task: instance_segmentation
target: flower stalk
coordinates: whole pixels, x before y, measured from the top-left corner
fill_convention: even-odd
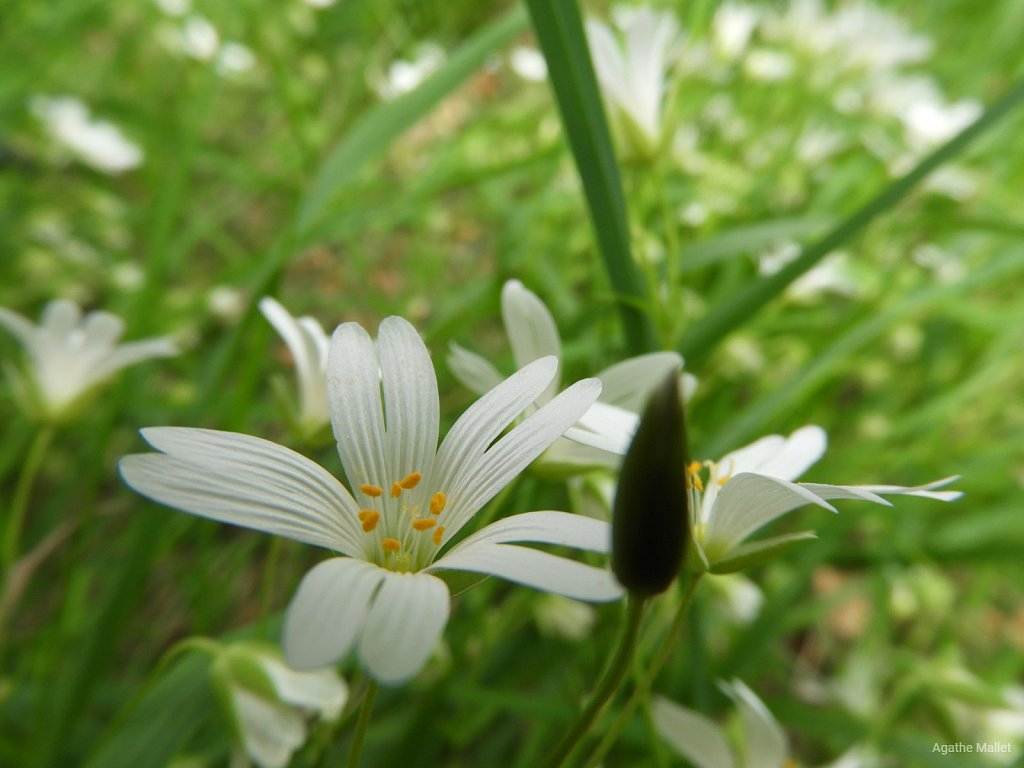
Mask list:
[[[371,679],[361,702],[359,715],[347,764],[347,768],[355,768],[359,765],[362,748],[371,717],[378,685]]]
[[[1,565],[5,592],[13,566],[18,555],[21,533],[28,504],[34,482],[53,437],[56,428],[50,426],[42,426],[37,432],[30,446],[17,483],[5,526]]]

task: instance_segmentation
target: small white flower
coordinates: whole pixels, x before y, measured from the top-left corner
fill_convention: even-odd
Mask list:
[[[692,520],[692,543],[704,569],[722,573],[744,567],[744,560],[777,545],[781,546],[813,536],[810,532],[785,535],[744,544],[747,537],[770,522],[799,507],[812,504],[837,512],[827,499],[858,499],[891,506],[880,494],[912,495],[951,502],[961,496],[960,492],[935,490],[954,481],[958,477],[951,477],[918,487],[886,486],[847,486],[793,482],[823,455],[828,440],[824,430],[816,426],[806,426],[785,437],[772,434],[727,455],[718,462],[694,462],[687,470]],[[706,484],[700,475],[704,467],[709,471]]]
[[[522,79],[532,82],[538,82],[546,79],[548,72],[545,58],[542,53],[535,48],[526,46],[516,46],[509,55],[509,64],[512,70]]]
[[[426,662],[448,620],[451,593],[435,571],[450,569],[488,574],[577,599],[602,602],[622,596],[610,572],[513,543],[527,541],[607,553],[610,535],[607,523],[562,512],[532,512],[505,518],[472,534],[443,554],[442,550],[475,514],[588,409],[600,392],[600,381],[580,380],[506,433],[506,427],[544,391],[558,368],[554,357],[537,360],[506,379],[470,406],[438,447],[439,404],[436,377],[426,347],[413,327],[398,316],[383,320],[376,343],[356,322],[340,325],[332,337],[328,361],[328,399],[338,449],[351,492],[318,464],[282,446],[250,436],[209,430],[166,427],[145,429],[142,436],[161,453],[130,455],[120,461],[121,476],[135,490],[157,501],[203,517],[280,535],[344,554],[320,563],[305,576],[286,613],[283,646],[290,665],[303,670],[333,663],[357,645],[363,665],[380,681],[394,684],[414,676]]]
[[[746,72],[752,79],[765,82],[777,82],[786,79],[793,73],[794,63],[791,57],[784,52],[763,48],[758,48],[749,53],[744,63],[744,68]]]
[[[343,680],[332,667],[299,672],[288,667],[275,649],[249,643],[239,643],[225,648],[218,654],[211,668],[211,674],[223,695],[220,700],[249,759],[262,768],[286,768],[294,752],[307,741],[307,712],[330,722],[338,719],[348,698],[348,688]]]
[[[713,18],[712,25],[712,31],[716,48],[723,57],[729,60],[733,60],[739,57],[744,51],[761,17],[761,10],[752,6],[734,2],[726,2],[718,8]]]
[[[181,29],[179,44],[183,53],[197,60],[206,61],[212,60],[216,54],[220,45],[220,35],[215,26],[207,18],[197,15],[193,15],[186,18]]]
[[[736,704],[740,722],[740,749],[736,750],[730,747],[727,731],[709,718],[657,695],[651,705],[655,729],[664,740],[697,768],[780,768],[796,764],[790,759],[788,741],[783,730],[761,699],[740,680],[735,679],[730,683],[720,682],[719,686]],[[881,763],[870,749],[856,745],[825,768],[874,768]]]
[[[87,106],[77,99],[65,96],[57,97],[38,96],[32,100],[31,107],[33,113],[43,122],[54,141],[67,148],[86,164],[101,172],[116,175],[137,167],[142,163],[143,154],[139,146],[128,140],[114,124],[92,118]]]
[[[254,68],[257,59],[251,49],[240,43],[232,41],[227,41],[219,48],[214,64],[215,68],[219,74],[226,76],[235,76],[244,74]]]
[[[272,298],[264,296],[259,303],[260,310],[284,340],[290,351],[295,365],[299,387],[297,426],[304,437],[311,437],[330,423],[326,377],[329,340],[318,320],[308,316],[295,319],[282,305]]]
[[[392,100],[415,89],[441,66],[445,57],[444,48],[432,42],[424,42],[418,46],[415,57],[411,60],[399,59],[393,62],[388,68],[386,75],[373,84],[381,99]]]
[[[79,306],[69,300],[54,300],[45,307],[40,325],[35,325],[22,316],[0,306],[0,324],[20,342],[28,354],[31,382],[24,393],[30,405],[43,419],[56,421],[68,415],[87,393],[122,369],[151,358],[171,356],[178,353],[175,343],[166,338],[156,338],[122,344],[117,343],[124,331],[124,323],[119,317],[104,311],[92,311],[83,318]]]
[[[651,391],[672,371],[682,367],[682,358],[674,352],[658,352],[631,358],[606,369],[595,376],[602,381],[600,401],[589,410],[570,433],[581,430],[593,435],[594,445],[581,445],[573,439],[560,438],[545,452],[539,463],[542,468],[555,470],[618,466],[618,446],[627,446],[639,421],[638,415]],[[545,304],[517,280],[508,280],[502,289],[502,317],[516,366],[520,367],[549,354],[561,359],[561,340],[553,317]],[[486,391],[503,377],[489,361],[453,343],[448,358],[448,364],[454,376],[467,388],[479,394]],[[559,390],[561,369],[560,369],[534,405],[538,407],[550,401]],[[688,396],[697,384],[690,374],[683,374],[683,389]],[[616,447],[616,455],[611,454],[602,441]]]
[[[663,140],[662,105],[672,50],[680,40],[679,27],[674,15],[640,7],[625,17],[620,25],[625,43],[621,46],[614,33],[606,24],[593,20],[586,21],[586,32],[598,81],[609,107],[623,119],[626,136],[632,143],[637,154],[645,157],[657,150]]]

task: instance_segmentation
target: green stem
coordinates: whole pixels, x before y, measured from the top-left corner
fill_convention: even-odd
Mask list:
[[[637,685],[618,717],[607,731],[598,746],[585,764],[585,768],[592,768],[598,764],[614,744],[629,721],[638,705],[647,699],[654,682],[662,667],[666,664],[686,625],[685,619],[702,574],[691,574],[687,572],[681,577],[684,581],[682,600],[671,627],[647,670],[646,674]]]
[[[359,763],[364,739],[370,721],[377,688],[376,682],[370,680],[362,702],[359,718],[357,722],[347,766],[351,768],[357,768]]]
[[[271,541],[267,558],[267,564],[263,576],[261,588],[260,609],[259,617],[261,622],[265,621],[269,615],[274,593],[274,585],[276,581],[276,576],[281,555],[282,541],[281,537],[273,536]],[[268,624],[265,630],[269,633],[270,629]]]
[[[557,768],[565,763],[579,742],[584,738],[594,722],[600,715],[611,696],[618,690],[629,666],[636,645],[644,607],[646,603],[645,598],[630,594],[628,598],[627,616],[621,641],[614,657],[585,709],[581,713],[572,727],[557,747],[552,757],[546,764],[547,768]]]
[[[18,556],[21,533],[32,487],[55,431],[53,426],[48,425],[40,428],[31,444],[18,480],[7,519],[3,547],[1,567],[5,587],[11,575],[11,570]]]

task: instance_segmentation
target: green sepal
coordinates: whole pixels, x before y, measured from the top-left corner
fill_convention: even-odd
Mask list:
[[[801,542],[817,538],[816,533],[809,531],[782,535],[752,542],[732,548],[725,557],[711,562],[709,572],[718,575],[733,573],[759,565],[782,554]]]
[[[630,591],[641,596],[651,596],[667,590],[678,574],[689,533],[688,492],[685,485],[686,449],[685,420],[677,372],[671,372],[651,395],[623,462],[613,506],[611,567],[618,581]]]

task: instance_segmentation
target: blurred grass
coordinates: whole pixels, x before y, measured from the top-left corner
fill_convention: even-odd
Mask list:
[[[141,449],[136,427],[166,423],[232,428],[287,442],[287,432],[267,381],[289,365],[267,324],[212,311],[213,288],[232,288],[246,305],[272,285],[288,307],[333,323],[404,313],[425,333],[439,367],[447,422],[470,398],[455,386],[442,361],[449,341],[470,344],[510,368],[496,307],[501,282],[517,276],[550,303],[565,339],[568,375],[586,375],[623,356],[618,321],[584,216],[580,190],[547,86],[518,79],[507,67],[508,38],[527,43],[522,8],[461,3],[441,10],[412,2],[343,2],[319,12],[295,3],[197,3],[195,9],[256,54],[257,70],[232,78],[164,47],[160,30],[179,24],[150,4],[9,0],[0,29],[0,56],[19,65],[0,71],[0,303],[34,317],[47,298],[62,294],[124,315],[132,338],[176,331],[189,349],[181,358],[127,371],[78,423],[60,429],[33,496],[25,547],[65,524],[71,535],[39,568],[11,622],[0,674],[0,765],[78,765],[90,755],[144,766],[138,746],[159,732],[168,738],[160,759],[178,749],[224,764],[225,734],[201,722],[207,689],[187,666],[153,679],[161,653],[189,634],[219,635],[257,621],[268,540],[150,506],[121,487],[112,469],[119,455]],[[860,654],[875,654],[882,693],[892,693],[894,663],[962,665],[995,687],[1024,677],[1020,502],[1024,468],[1021,326],[1021,117],[1017,113],[971,148],[960,161],[980,190],[962,202],[918,188],[848,245],[859,290],[801,301],[783,292],[728,333],[700,336],[692,361],[701,384],[691,409],[695,451],[706,459],[767,432],[786,432],[813,420],[829,429],[831,451],[807,478],[820,481],[915,483],[958,472],[968,497],[949,507],[905,499],[892,510],[845,504],[839,517],[807,510],[777,527],[817,530],[820,538],[752,574],[767,594],[763,610],[749,626],[730,623],[711,594],[702,594],[692,633],[663,677],[658,691],[717,715],[725,709],[713,680],[742,675],[776,712],[805,761],[826,760],[870,732],[872,722],[835,699],[811,708],[795,689],[798,676],[837,686]],[[794,160],[795,136],[809,123],[830,114],[827,99],[801,80],[767,88],[732,70],[723,82],[691,81],[673,100],[679,122],[698,124],[710,172],[662,169],[673,207],[729,195],[734,205],[700,223],[669,223],[682,247],[682,306],[656,306],[686,334],[757,278],[757,255],[786,241],[815,239],[891,181],[887,167],[856,140],[822,171]],[[543,637],[533,618],[537,595],[491,580],[459,597],[442,658],[410,687],[383,694],[367,746],[366,765],[530,765],[551,744],[594,679],[614,631],[615,608],[601,608],[589,642]],[[1022,74],[1016,31],[1024,20],[1020,3],[951,1],[926,8],[903,1],[884,4],[934,39],[937,53],[914,71],[933,73],[950,97],[992,100]],[[28,107],[33,95],[75,94],[145,149],[142,168],[115,178],[59,157]],[[440,90],[417,92],[405,125],[376,132],[370,116],[399,109],[374,92],[390,63],[433,39],[452,57],[481,34],[495,35]],[[331,151],[358,124],[373,146],[356,152],[344,184],[317,199],[323,214],[302,240],[289,237],[295,208]],[[910,703],[881,744],[899,766],[944,765],[926,749],[944,721],[923,698]],[[655,262],[666,235],[643,169],[622,168],[632,253]],[[33,427],[0,389],[0,498],[12,489]],[[886,591],[926,566],[954,593],[939,618],[922,598],[910,619],[897,614]],[[273,610],[283,608],[302,573],[322,554],[286,543],[273,592]],[[761,119],[747,139],[733,142],[703,111],[724,92],[741,114]],[[635,721],[606,765],[652,765],[643,727]],[[565,493],[540,481],[511,495],[508,510],[562,505]],[[296,765],[332,764],[346,754],[348,730],[324,738],[325,753],[301,753]],[[747,152],[771,127],[789,131],[763,166],[751,165]],[[705,1],[682,9],[696,41],[707,35],[716,4]],[[866,125],[891,140],[896,126],[864,118]],[[856,619],[858,599],[874,605],[870,621]],[[19,350],[3,335],[0,357],[15,360]],[[841,597],[820,586],[839,572]],[[337,470],[332,449],[316,457]]]

